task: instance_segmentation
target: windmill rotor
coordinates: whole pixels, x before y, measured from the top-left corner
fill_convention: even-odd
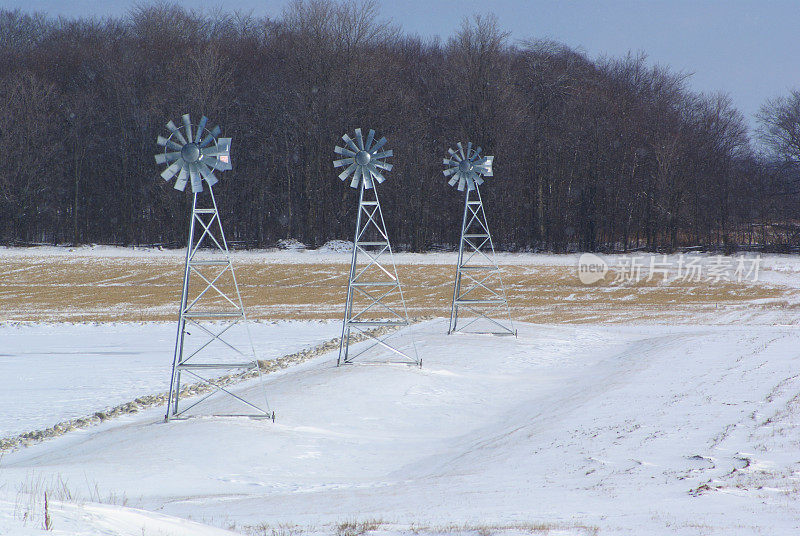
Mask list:
[[[443,171],[444,177],[450,177],[448,184],[452,186],[457,186],[458,191],[473,190],[484,183],[484,177],[493,177],[493,156],[481,156],[481,147],[473,148],[472,142],[468,142],[467,147],[458,141],[456,150],[448,148],[448,156],[443,159],[443,164],[448,167]]]
[[[184,192],[187,182],[191,183],[192,193],[203,192],[202,180],[206,182],[210,188],[219,181],[213,171],[223,171],[232,169],[230,155],[231,138],[219,138],[221,131],[219,126],[207,129],[208,118],[203,115],[197,126],[193,125],[189,114],[183,114],[180,128],[171,119],[166,125],[169,137],[157,136],[157,144],[165,149],[155,155],[156,164],[168,164],[160,176],[167,182],[177,175],[173,188]]]
[[[372,189],[375,182],[380,183],[384,182],[385,177],[380,170],[391,172],[393,165],[384,161],[388,157],[393,156],[393,150],[381,150],[387,141],[384,136],[375,142],[375,131],[370,129],[365,140],[362,134],[362,129],[358,128],[355,132],[354,138],[345,133],[342,137],[347,147],[336,146],[333,152],[344,157],[333,162],[335,168],[347,166],[339,175],[340,180],[344,181],[351,177],[350,187],[359,188],[363,182],[364,189]]]

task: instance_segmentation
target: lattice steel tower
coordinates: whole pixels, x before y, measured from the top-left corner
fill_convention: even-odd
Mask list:
[[[170,120],[166,126],[170,133],[168,137],[158,136],[157,143],[165,149],[154,157],[158,164],[170,164],[160,175],[167,181],[178,175],[173,188],[183,191],[190,182],[193,196],[178,323],[168,401],[165,420],[187,416],[187,412],[215,394],[228,394],[235,402],[235,406],[248,408],[249,416],[275,418],[270,412],[262,382],[260,387],[265,400],[254,403],[229,389],[230,380],[250,376],[261,378],[261,372],[247,323],[247,318],[229,252],[212,186],[219,182],[213,171],[232,170],[230,155],[231,138],[220,138],[220,127],[207,128],[207,119],[204,115],[197,126],[192,124],[188,113],[182,117],[183,132]],[[202,396],[185,408],[179,408],[184,374],[200,382],[190,390]],[[224,405],[223,415],[243,415]],[[237,341],[234,337],[235,325],[245,328]],[[203,195],[203,180],[207,186],[209,195]],[[227,375],[219,375],[219,371],[230,371]]]
[[[485,320],[495,329],[492,333],[517,335],[513,325],[500,269],[495,260],[495,252],[479,188],[484,182],[483,178],[492,176],[493,156],[481,156],[481,147],[474,148],[470,141],[466,148],[458,141],[457,150],[448,149],[449,156],[443,159],[443,164],[448,167],[443,171],[444,177],[450,177],[449,186],[456,186],[459,191],[466,191],[458,258],[448,334],[463,330],[481,320]],[[458,326],[461,308],[475,315],[465,324]],[[504,309],[507,317],[507,325],[490,315]]]
[[[357,357],[377,346],[387,350],[399,358],[403,362],[422,366],[411,334],[411,352],[403,350],[388,341],[396,329],[410,324],[405,302],[377,192],[377,183],[383,183],[385,179],[381,171],[390,171],[393,166],[383,160],[393,155],[393,150],[382,150],[387,140],[383,137],[375,142],[375,130],[369,130],[367,137],[363,138],[361,129],[355,129],[355,140],[347,134],[341,136],[347,147],[335,146],[335,152],[343,158],[334,161],[334,167],[347,167],[338,177],[343,181],[351,177],[350,186],[359,189],[359,202],[341,339],[337,365],[350,364]],[[355,330],[369,339],[371,343],[355,355],[350,354],[351,330]]]

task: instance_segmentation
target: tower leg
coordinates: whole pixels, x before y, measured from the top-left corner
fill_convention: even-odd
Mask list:
[[[452,301],[450,322],[448,334],[452,333],[456,330],[458,312],[457,301],[460,294],[461,278],[461,267],[463,262],[464,240],[464,236],[467,224],[468,211],[470,199],[470,194],[471,190],[468,187],[465,197],[465,201],[461,231],[461,237],[459,241],[459,249],[454,286],[453,300]]]
[[[186,321],[185,316],[185,312],[188,299],[190,269],[190,261],[193,250],[197,202],[197,193],[193,193],[193,199],[190,226],[185,262],[183,283],[175,347],[167,408],[167,412],[164,420],[169,421],[171,404],[173,415],[177,414],[178,404],[178,396],[180,391],[179,380],[180,375],[178,366],[182,359],[183,355],[183,347]]]
[[[353,290],[353,282],[355,278],[357,264],[359,235],[361,230],[362,206],[364,198],[364,182],[362,181],[360,186],[359,203],[353,246],[350,270],[348,280],[347,296],[342,329],[342,335],[340,341],[339,355],[337,361],[337,367],[347,362],[349,350],[350,334],[349,322],[352,312]]]

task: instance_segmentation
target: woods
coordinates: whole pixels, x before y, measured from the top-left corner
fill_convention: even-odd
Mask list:
[[[0,14],[0,244],[89,243],[180,246],[184,242],[190,199],[159,178],[155,139],[169,119],[206,114],[232,141],[233,168],[215,189],[228,235],[240,247],[266,247],[290,237],[315,247],[329,240],[350,238],[356,194],[335,177],[333,148],[342,134],[357,127],[372,128],[388,138],[395,167],[379,191],[393,242],[401,249],[449,248],[457,244],[462,198],[442,176],[441,158],[456,140],[471,141],[495,156],[495,176],[482,190],[498,247],[510,250],[590,251],[671,250],[682,248],[790,247],[797,245],[797,171],[800,94],[766,103],[760,117],[768,153],[755,151],[743,118],[725,94],[701,95],[688,90],[685,76],[649,63],[643,55],[594,61],[565,45],[540,39],[513,44],[491,15],[465,20],[459,32],[445,42],[410,36],[379,16],[376,2],[296,1],[276,20],[234,14],[196,15],[170,3],[138,8],[122,19],[98,20],[55,19],[10,10]]]

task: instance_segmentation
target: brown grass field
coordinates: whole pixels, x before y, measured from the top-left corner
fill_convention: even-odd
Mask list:
[[[502,268],[513,319],[537,323],[582,322],[718,322],[730,312],[731,321],[765,313],[793,319],[798,311],[798,292],[787,287],[749,282],[690,283],[678,282],[662,284],[657,281],[623,285],[599,284],[587,287],[579,282],[575,267],[551,265],[509,265]],[[44,321],[48,322],[165,321],[176,320],[183,266],[180,258],[160,258],[68,256],[0,256],[0,321]],[[348,266],[343,264],[276,264],[255,260],[236,260],[235,269],[249,317],[255,319],[335,319],[340,317],[345,299]],[[454,266],[400,264],[398,268],[410,316],[448,316],[451,296]]]

